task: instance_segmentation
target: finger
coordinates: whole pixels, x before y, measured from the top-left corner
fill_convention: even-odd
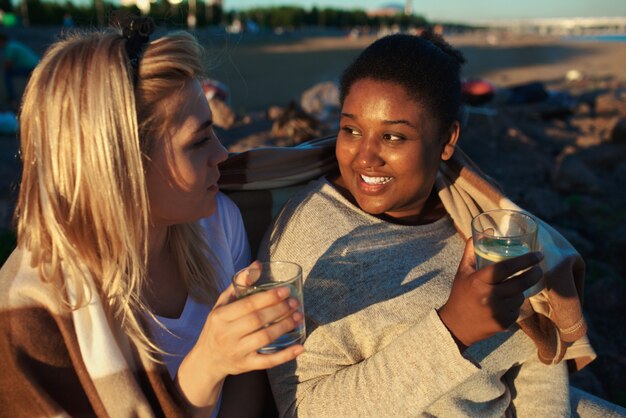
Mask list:
[[[289,287],[281,286],[244,297],[221,307],[220,312],[221,319],[225,321],[231,322],[251,313],[280,303],[289,297],[291,293]]]
[[[501,297],[509,297],[517,294],[521,294],[526,290],[538,283],[543,276],[543,271],[539,265],[535,265],[528,270],[514,276],[509,279],[494,286],[494,292]]]
[[[474,272],[476,269],[476,259],[474,251],[474,245],[471,236],[466,242],[465,249],[458,268],[458,272],[468,274]]]
[[[258,261],[253,261],[249,266],[243,269],[236,273],[233,282],[242,287],[247,286],[251,286],[259,279],[262,267],[261,263]]]
[[[268,345],[286,333],[291,331],[300,325],[301,325],[304,319],[302,313],[296,311],[293,314],[278,321],[269,326],[260,329],[241,339],[238,347],[245,353],[256,351],[260,348]]]
[[[499,283],[507,279],[517,273],[527,269],[539,263],[543,259],[543,255],[539,252],[532,252],[516,257],[504,260],[487,266],[476,272],[475,277],[483,282],[492,284]]]
[[[242,337],[250,334],[274,322],[276,322],[291,315],[297,310],[300,305],[298,301],[292,297],[280,303],[263,309],[252,312],[251,313],[231,322],[229,326],[234,334]]]
[[[294,359],[305,351],[304,347],[300,343],[286,348],[276,353],[268,354],[263,354],[255,353],[250,355],[248,359],[251,370],[257,370],[268,369],[290,361]]]
[[[233,284],[232,284],[220,294],[214,306],[214,309],[218,307],[226,305],[236,300],[236,296]]]

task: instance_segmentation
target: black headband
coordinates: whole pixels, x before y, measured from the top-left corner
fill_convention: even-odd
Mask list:
[[[136,85],[139,71],[139,63],[149,39],[150,35],[154,32],[155,26],[154,20],[150,17],[142,16],[128,16],[122,27],[122,35],[126,40],[126,52],[133,71],[133,84]]]

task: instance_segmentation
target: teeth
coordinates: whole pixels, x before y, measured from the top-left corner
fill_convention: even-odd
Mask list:
[[[370,177],[363,175],[361,175],[362,180],[366,183],[370,185],[377,185],[384,184],[388,182],[393,178],[391,177]]]

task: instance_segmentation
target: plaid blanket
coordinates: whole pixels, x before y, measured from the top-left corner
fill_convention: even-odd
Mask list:
[[[2,369],[0,376],[0,415],[10,417],[56,417],[79,416],[122,417],[184,416],[186,412],[181,409],[182,402],[165,367],[152,361],[133,346],[123,332],[110,320],[92,283],[89,290],[92,298],[89,304],[77,310],[68,311],[56,295],[51,285],[40,280],[37,268],[30,266],[30,253],[19,249],[14,251],[0,271],[0,354]],[[68,293],[71,300],[73,293],[70,286]]]

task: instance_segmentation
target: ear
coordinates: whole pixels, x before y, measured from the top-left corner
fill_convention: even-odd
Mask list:
[[[454,153],[457,142],[459,137],[460,131],[460,124],[458,121],[454,121],[450,127],[447,133],[447,138],[442,151],[441,155],[441,159],[445,161],[450,159]]]

